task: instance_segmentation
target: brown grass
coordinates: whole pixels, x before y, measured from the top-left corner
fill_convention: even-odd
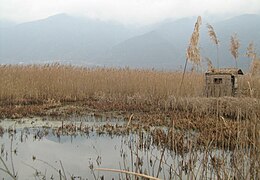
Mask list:
[[[213,65],[211,59],[207,57],[205,59],[207,63],[208,69],[208,71],[211,71],[213,69]]]
[[[207,24],[208,32],[210,38],[214,43],[215,44],[218,46],[219,45],[219,41],[213,27],[209,24]]]
[[[178,93],[178,85],[180,82],[182,76],[182,72],[173,72],[150,70],[134,69],[124,68],[120,69],[110,68],[87,68],[54,64],[50,65],[29,65],[25,66],[13,65],[4,65],[0,66],[0,98],[1,102],[6,101],[21,101],[25,100],[42,101],[47,101],[52,99],[56,101],[77,101],[95,97],[123,98],[138,97],[149,100],[167,99],[170,97],[177,97]],[[204,86],[204,74],[192,72],[188,72],[184,84],[182,91],[182,97],[199,97],[203,96]],[[241,93],[240,94],[245,97],[250,96],[249,92],[245,92],[248,88],[248,80],[255,92],[255,98],[260,98],[260,79],[258,75],[252,78],[246,75],[240,78]]]
[[[219,43],[220,41],[218,39],[213,27],[209,24],[207,24],[208,32],[210,38],[216,46],[217,52],[217,66],[219,69]]]
[[[36,65],[20,66],[16,65],[0,66],[0,118],[13,117],[57,115],[58,116],[76,114],[81,115],[84,111],[96,114],[107,112],[117,112],[127,119],[131,119],[131,127],[137,128],[162,126],[169,127],[168,131],[163,131],[159,128],[152,131],[153,142],[160,147],[170,149],[181,155],[194,152],[199,150],[205,153],[206,162],[210,161],[214,167],[219,177],[226,179],[231,179],[225,170],[231,166],[232,177],[239,177],[255,179],[259,176],[259,163],[260,133],[259,129],[260,121],[260,76],[243,75],[239,80],[240,91],[239,97],[203,98],[204,84],[204,73],[187,72],[180,97],[178,85],[182,77],[182,72],[173,72],[124,68],[120,69],[108,68],[87,68],[54,64],[52,65]],[[210,154],[210,150],[216,149],[225,152],[231,149],[233,158],[228,163],[228,158],[218,154]],[[66,104],[73,105],[66,108]],[[196,137],[191,135],[196,132]]]
[[[54,65],[35,65],[21,66],[15,65],[11,66],[0,66],[0,85],[0,100],[3,101],[27,100],[42,101],[53,99],[57,101],[77,101],[92,97],[99,96],[120,98],[133,97],[141,97],[149,99],[159,99],[177,95],[178,91],[178,86],[182,74],[179,72],[169,72],[150,70],[133,70],[126,68],[119,69],[107,68],[85,68],[72,66]],[[203,92],[203,75],[198,73],[188,73],[183,88],[183,96],[202,96]]]
[[[250,69],[250,72],[252,76],[258,76],[259,78],[260,74],[260,58],[258,58],[260,57],[256,58],[252,61]]]
[[[240,117],[247,118],[254,115],[259,110],[260,86],[260,76],[243,75],[239,80],[240,91],[239,92],[239,98],[209,98],[203,97],[204,87],[204,74],[192,72],[187,73],[182,90],[180,94],[178,86],[182,76],[182,72],[173,72],[150,70],[134,70],[127,68],[118,69],[108,68],[86,68],[54,64],[52,65],[36,65],[20,66],[16,65],[0,66],[0,113],[1,117],[20,117],[34,115],[46,115],[50,114],[48,110],[52,108],[58,107],[67,102],[72,102],[85,105],[93,109],[98,109],[102,111],[115,111],[152,112],[174,112],[176,116],[193,118],[200,117],[216,117],[221,116],[236,119],[238,109],[241,109]],[[63,113],[70,114],[74,112],[79,113],[77,109],[69,108]],[[62,112],[53,111],[52,114],[60,115]],[[37,105],[35,106],[25,106],[23,105]]]
[[[195,64],[195,65],[199,65],[201,60],[200,51],[199,43],[200,35],[200,27],[202,23],[202,20],[200,16],[199,16],[195,24],[194,30],[192,34],[186,54],[187,60],[189,60]]]
[[[192,62],[193,62],[193,67],[194,69],[194,65],[199,65],[201,60],[200,51],[200,49],[198,45],[199,42],[200,32],[199,32],[202,21],[201,17],[199,15],[195,24],[193,33],[192,33],[188,47],[186,51],[186,59],[183,72],[182,77],[180,84],[179,93],[181,96],[183,93],[183,87],[184,79],[187,67],[188,60]]]
[[[246,56],[252,60],[255,60],[256,56],[256,54],[255,47],[253,42],[250,42],[247,48],[246,55]]]
[[[240,46],[240,43],[237,35],[235,32],[235,34],[231,36],[230,45],[230,51],[235,60],[236,64],[236,68],[238,67],[237,63],[239,54],[238,51],[238,50]]]

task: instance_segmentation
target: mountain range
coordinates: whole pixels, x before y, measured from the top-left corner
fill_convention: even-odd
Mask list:
[[[12,64],[23,63],[27,64],[34,63],[47,63],[56,62],[80,65],[123,66],[146,68],[173,69],[179,69],[183,67],[185,59],[185,52],[196,21],[196,17],[184,18],[177,20],[166,20],[153,25],[139,27],[122,25],[118,23],[75,17],[64,14],[59,14],[45,19],[9,26],[0,26],[0,64]],[[239,67],[247,71],[250,61],[245,55],[246,48],[252,40],[255,44],[258,55],[260,51],[259,47],[260,37],[260,15],[246,14],[229,19],[211,23],[214,28],[220,42],[219,55],[220,67],[226,67],[235,66],[235,62],[230,54],[229,49],[230,37],[236,32],[241,43],[239,61]],[[207,22],[203,22],[201,30],[200,42],[201,54],[203,58],[207,57],[211,59],[216,67],[216,59],[217,55],[215,45],[210,41],[206,26]]]

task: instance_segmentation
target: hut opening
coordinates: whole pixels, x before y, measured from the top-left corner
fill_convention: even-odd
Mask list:
[[[232,96],[236,96],[237,94],[238,88],[238,84],[237,80],[239,76],[239,75],[243,75],[243,73],[241,69],[233,68],[223,68],[219,69],[212,69],[206,72],[205,76],[206,86],[205,93],[207,97],[213,97]]]

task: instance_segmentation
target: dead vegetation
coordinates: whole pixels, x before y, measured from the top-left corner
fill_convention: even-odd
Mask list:
[[[246,55],[252,60],[251,70],[249,74],[239,78],[239,88],[238,97],[204,98],[204,74],[196,72],[187,72],[185,80],[184,77],[188,60],[198,67],[201,60],[199,44],[201,17],[198,17],[187,51],[187,55],[184,72],[174,72],[123,68],[119,69],[111,68],[88,68],[55,64],[39,65],[0,65],[0,118],[17,118],[39,116],[63,116],[92,114],[102,116],[111,112],[116,116],[124,117],[128,121],[127,125],[112,125],[106,124],[95,129],[97,135],[107,134],[120,136],[133,133],[139,134],[137,149],[148,148],[151,143],[162,150],[159,169],[163,160],[165,149],[175,153],[178,162],[180,154],[182,159],[178,166],[180,174],[176,171],[173,176],[171,174],[175,169],[170,165],[170,176],[175,177],[182,177],[183,171],[190,177],[208,177],[208,165],[212,168],[210,177],[221,179],[256,179],[260,177],[260,150],[260,94],[259,59],[256,54],[253,43],[249,44]],[[94,128],[82,125],[67,124],[63,124],[54,131],[57,136],[78,134],[78,131],[87,134]],[[240,43],[236,34],[231,39],[230,51],[237,65]],[[219,68],[218,51],[219,42],[212,26],[208,24],[208,28],[210,37],[217,47],[217,63]],[[202,170],[199,174],[194,175],[196,160],[201,162],[198,168]],[[207,58],[209,69],[213,67],[212,62]],[[144,131],[151,137],[147,140],[144,139]],[[199,152],[203,156],[201,160],[197,160]],[[4,129],[0,127],[0,136],[4,133]],[[222,156],[229,153],[228,157]],[[140,164],[138,160],[135,164]],[[158,169],[157,178],[159,173]]]
[[[256,59],[255,58],[252,62],[250,71],[253,77],[254,76],[258,76],[258,80],[259,79],[260,73],[260,58]]]
[[[27,116],[36,115],[40,116],[47,115],[78,114],[82,113],[84,108],[78,108],[83,106],[89,112],[88,108],[104,111],[128,111],[143,112],[147,113],[152,112],[173,112],[176,114],[183,114],[189,117],[190,116],[198,117],[202,116],[207,117],[216,117],[216,114],[227,118],[236,119],[238,115],[238,110],[241,110],[240,117],[243,118],[254,116],[255,112],[259,112],[260,82],[259,76],[246,75],[241,77],[239,81],[240,90],[239,94],[240,98],[204,98],[204,74],[192,72],[187,73],[183,85],[181,95],[179,92],[179,83],[182,77],[182,72],[169,72],[150,70],[132,70],[127,68],[119,69],[93,68],[86,68],[54,64],[52,65],[39,65],[17,66],[19,65],[0,66],[0,85],[0,117],[17,118]],[[72,104],[78,107],[69,107],[62,110],[60,107],[64,107],[67,104]]]
[[[8,104],[22,104],[20,105],[46,103],[53,101],[57,102],[80,101],[89,98],[101,97],[108,98],[140,98],[152,100],[161,99],[166,99],[171,96],[179,98],[178,87],[182,77],[182,72],[173,72],[150,70],[134,69],[124,68],[120,69],[108,68],[87,68],[71,66],[67,66],[55,64],[49,65],[30,65],[26,66],[12,65],[0,65],[0,85],[0,101],[1,105]],[[204,73],[189,72],[186,75],[183,85],[181,96],[184,97],[199,97],[203,96],[204,90]],[[254,98],[260,98],[260,84],[258,76],[251,78],[245,76],[242,83],[248,81],[252,82],[251,85],[256,92]],[[250,96],[250,94],[243,93],[243,96]]]
[[[212,42],[216,45],[217,53],[217,68],[219,68],[219,45],[220,41],[218,39],[215,31],[214,30],[213,26],[212,26],[209,24],[207,24],[208,32],[208,34]],[[209,62],[208,60],[210,59],[206,60]],[[212,66],[212,63],[211,64]]]
[[[236,64],[236,68],[238,68],[238,61],[237,63],[238,59],[239,53],[238,49],[240,48],[240,42],[236,33],[235,34],[231,36],[230,43],[230,51],[234,59]]]
[[[196,160],[197,152],[203,152],[203,158],[201,165],[202,175],[206,175],[209,163],[216,174],[211,176],[223,177],[227,179],[240,177],[253,179],[259,177],[259,162],[260,134],[259,130],[260,104],[260,86],[259,75],[246,75],[240,78],[239,83],[242,87],[238,97],[207,98],[203,96],[204,86],[204,74],[193,72],[187,73],[183,85],[181,95],[178,91],[182,76],[182,72],[169,72],[150,70],[132,70],[127,68],[119,69],[93,68],[86,68],[53,64],[54,65],[6,66],[0,66],[0,85],[0,118],[17,118],[39,116],[52,116],[61,117],[73,115],[99,115],[103,116],[110,115],[124,117],[127,123],[131,119],[127,126],[123,125],[104,125],[97,128],[96,132],[99,136],[105,133],[112,136],[117,135],[126,135],[134,132],[138,134],[139,148],[148,148],[149,143],[161,148],[163,153],[166,149],[183,157],[180,173],[192,174],[195,168],[191,162]],[[66,135],[72,135],[78,131],[87,134],[93,129],[82,124],[77,126],[65,123],[55,131],[57,136]],[[143,139],[143,131],[150,135],[153,141]],[[232,152],[230,158],[222,157],[222,153]],[[175,172],[175,176],[183,177],[179,173]],[[212,153],[217,150],[221,153],[216,154]],[[230,168],[229,174],[224,170]],[[161,127],[166,127],[165,131]],[[172,166],[170,170],[175,170]]]
[[[66,66],[55,64],[50,65],[40,65],[18,66],[19,65],[0,66],[0,85],[0,96],[1,104],[7,102],[7,103],[36,104],[54,100],[55,101],[79,101],[87,98],[104,97],[104,98],[111,97],[125,98],[130,97],[143,97],[151,99],[164,99],[170,96],[176,96],[178,92],[178,86],[182,74],[179,72],[169,72],[150,70],[133,70],[126,68],[119,69],[107,68],[87,68],[70,66]],[[198,73],[188,73],[187,78],[184,83],[184,96],[203,96],[203,75]]]

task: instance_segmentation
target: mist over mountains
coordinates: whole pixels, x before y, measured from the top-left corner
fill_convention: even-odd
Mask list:
[[[0,64],[33,63],[46,63],[57,62],[81,65],[122,66],[167,69],[179,69],[184,65],[185,57],[185,53],[196,19],[195,17],[164,21],[155,25],[140,27],[126,26],[113,22],[106,22],[69,16],[65,14],[59,14],[45,19],[16,25],[4,26],[0,26]],[[235,66],[235,63],[229,51],[230,36],[236,32],[241,42],[239,62],[239,67],[246,70],[251,62],[244,55],[249,42],[254,41],[259,55],[260,49],[260,15],[242,15],[227,20],[219,21],[214,23],[208,22],[213,26],[220,41],[220,66]],[[216,49],[208,37],[205,20],[201,29],[201,37],[200,44],[202,57],[208,57],[212,59],[214,65],[216,65]]]

